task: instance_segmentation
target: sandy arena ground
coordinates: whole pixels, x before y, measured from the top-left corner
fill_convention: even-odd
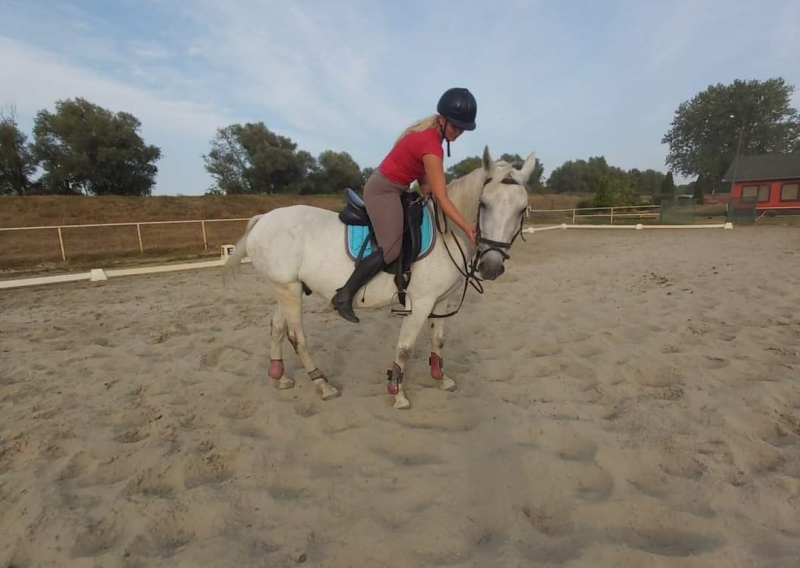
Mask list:
[[[400,320],[385,311],[361,312],[361,326],[342,321],[317,298],[307,299],[305,320],[312,352],[343,397],[322,403],[287,343],[286,372],[298,382],[295,390],[279,391],[268,380],[270,295],[248,264],[227,298],[215,269],[2,291],[0,303],[0,566],[29,567],[405,567],[797,567],[800,556],[800,229],[738,227],[732,231],[551,231],[516,241],[507,273],[480,296],[471,289],[462,313],[446,323],[445,370],[459,384],[456,393],[440,391],[427,372],[428,329],[420,336],[407,385],[412,410],[396,411],[385,389],[385,372],[392,362]]]

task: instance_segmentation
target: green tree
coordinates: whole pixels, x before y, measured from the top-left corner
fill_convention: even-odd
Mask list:
[[[361,173],[362,183],[362,187],[363,187],[372,175],[375,172],[376,168],[370,167],[366,167],[362,169]]]
[[[150,195],[158,172],[155,162],[161,158],[161,150],[155,146],[145,144],[139,133],[141,123],[135,116],[124,112],[113,113],[82,98],[57,101],[55,114],[44,110],[38,112],[35,119],[33,153],[36,160],[40,162],[45,172],[41,180],[44,191],[48,193],[102,195],[114,194],[123,195]]]
[[[206,169],[215,181],[215,188],[225,194],[250,194],[300,192],[307,188],[306,182],[309,176],[316,168],[316,161],[310,153],[303,151],[297,151],[297,146],[290,138],[279,135],[269,130],[261,121],[257,123],[234,124],[217,130],[215,137],[211,142],[211,151],[203,157]]]
[[[607,176],[603,176],[600,180],[598,188],[594,196],[593,207],[610,207],[614,205],[614,196],[610,181]]]
[[[693,192],[693,198],[696,199],[698,204],[704,204],[704,195],[711,193],[711,189],[713,184],[712,180],[706,174],[701,174],[694,183]]]
[[[519,169],[524,163],[524,159],[518,154],[511,154],[505,153],[500,156],[500,160],[511,164],[514,168]]]
[[[657,196],[663,183],[665,178],[665,174],[652,169],[648,169],[643,171],[634,168],[628,171],[628,175],[632,184],[638,194],[642,195]]]
[[[661,199],[666,199],[670,200],[675,198],[676,194],[676,184],[675,186],[673,175],[670,170],[665,177],[661,185],[659,194]]]
[[[8,113],[0,112],[0,195],[18,195],[23,196],[27,194],[31,184],[30,178],[35,172],[37,165],[30,147],[27,142],[27,137],[18,127],[15,117],[15,110],[13,106]]]
[[[605,158],[601,157],[591,157],[587,160],[582,160],[567,161],[552,172],[547,182],[548,187],[559,193],[566,192],[593,193],[599,190],[600,181],[603,176],[610,175],[622,178],[626,177],[627,173],[617,167],[609,166]]]
[[[296,157],[298,165],[298,171],[296,179],[286,186],[286,192],[291,193],[306,194],[315,192],[314,184],[314,180],[320,169],[319,162],[315,157],[305,150],[300,150],[296,152]]]
[[[686,176],[705,174],[712,184],[721,180],[734,158],[741,132],[741,151],[742,155],[781,152],[800,151],[800,118],[797,110],[789,106],[795,87],[787,84],[781,77],[761,82],[756,80],[747,81],[737,80],[729,85],[718,84],[710,86],[690,100],[680,104],[673,119],[671,129],[664,135],[662,142],[670,145],[666,163],[674,170]]]
[[[533,192],[542,192],[545,188],[544,184],[542,180],[544,173],[545,169],[543,164],[537,156],[534,170],[530,177],[528,181],[529,186]]]
[[[339,193],[348,187],[358,191],[363,188],[364,182],[360,167],[347,152],[337,152],[328,150],[321,153],[317,159],[318,167],[310,177],[309,189],[305,192],[324,193]]]
[[[636,204],[638,199],[638,195],[628,176],[621,176],[613,173],[601,176],[598,184],[598,188],[594,198],[594,207],[616,207]]]
[[[453,180],[467,175],[476,169],[482,166],[482,159],[478,156],[471,157],[468,157],[453,165],[446,171],[446,180],[448,184]]]

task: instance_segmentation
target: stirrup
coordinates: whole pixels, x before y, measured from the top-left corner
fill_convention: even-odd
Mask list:
[[[403,308],[392,308],[391,310],[392,314],[400,316],[406,316],[412,314],[412,306],[411,297],[408,291],[404,289],[405,297],[405,303]],[[399,298],[399,291],[393,294],[392,299],[394,302],[395,298],[397,303],[400,303]]]

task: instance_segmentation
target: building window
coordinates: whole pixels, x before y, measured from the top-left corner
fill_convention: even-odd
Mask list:
[[[765,202],[769,201],[770,195],[770,185],[759,185],[757,186],[744,186],[742,192],[742,199],[750,199],[757,198],[757,202]]]
[[[784,184],[781,189],[781,201],[796,201],[800,200],[800,183],[793,183],[791,184]]]

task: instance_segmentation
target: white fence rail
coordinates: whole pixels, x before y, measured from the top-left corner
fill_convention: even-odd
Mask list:
[[[206,229],[206,225],[210,223],[245,222],[250,218],[232,218],[230,219],[217,219],[111,223],[62,225],[0,228],[0,233],[31,231],[56,231],[62,260],[66,261],[68,257],[68,248],[65,242],[63,230],[68,229],[117,227],[135,227],[138,240],[139,251],[143,253],[145,249],[141,230],[143,226],[193,224],[198,224],[202,235],[204,250],[208,251],[208,239]],[[595,218],[609,218],[611,226],[617,220],[644,219],[658,219],[660,215],[660,205],[641,205],[637,206],[555,209],[534,209],[530,206],[527,211],[527,217],[537,214],[561,214],[565,213],[572,217],[572,225],[577,225],[579,220],[589,220]],[[785,214],[800,213],[800,207],[788,206],[773,209],[787,210]],[[762,219],[766,213],[761,213],[757,219]],[[771,213],[770,216],[774,215],[781,216],[781,213]]]
[[[197,224],[202,236],[204,250],[208,251],[209,246],[206,225],[210,223],[245,222],[250,218],[233,218],[225,219],[158,221],[81,224],[0,228],[0,234],[5,233],[32,231],[56,231],[61,259],[65,262],[69,256],[69,241],[64,234],[64,230],[117,227],[135,227],[139,251],[144,254],[146,246],[142,236],[142,227],[162,225],[174,225]],[[549,209],[543,210],[528,208],[527,215],[530,219],[531,214],[540,214],[567,213],[571,214],[573,225],[578,219],[585,220],[600,217],[610,218],[610,223],[614,224],[615,219],[654,219],[659,217],[658,206],[628,206],[624,207],[598,208]]]
[[[206,228],[206,223],[240,222],[249,220],[249,218],[235,218],[230,219],[189,220],[173,221],[159,221],[116,223],[65,225],[47,226],[22,227],[0,228],[0,232],[29,231],[40,231],[53,230],[57,231],[61,255],[63,261],[67,261],[67,250],[65,244],[63,233],[63,229],[95,228],[114,227],[136,227],[140,252],[144,252],[144,247],[141,229],[142,226],[164,225],[193,224],[199,224],[202,232],[204,250],[208,251],[208,242]]]
[[[527,216],[530,218],[531,214],[540,213],[570,213],[572,217],[572,224],[576,224],[577,219],[587,219],[599,217],[610,218],[610,224],[614,224],[614,219],[657,219],[660,215],[660,205],[641,205],[639,206],[603,207],[585,208],[559,209],[551,209],[545,210],[528,208]],[[585,211],[604,211],[607,213],[581,213]]]

